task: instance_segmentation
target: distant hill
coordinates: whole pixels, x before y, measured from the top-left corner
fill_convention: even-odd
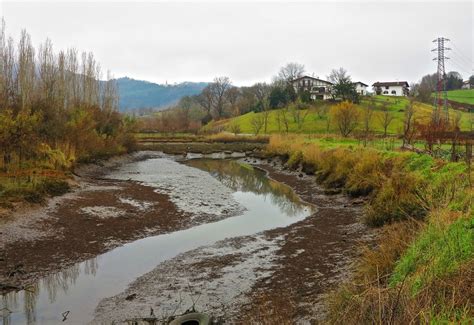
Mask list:
[[[207,85],[209,83],[203,82],[184,82],[179,84],[169,85],[163,85],[145,81],[132,79],[127,77],[116,79],[120,98],[119,103],[120,111],[128,111],[140,108],[154,108],[163,109],[178,102],[182,97],[199,94]]]

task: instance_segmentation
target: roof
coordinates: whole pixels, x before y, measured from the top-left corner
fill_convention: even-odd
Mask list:
[[[396,81],[394,82],[377,82],[373,84],[374,87],[381,86],[404,86],[409,87],[409,85],[407,81]]]
[[[292,80],[292,82],[294,82],[302,79],[307,78],[318,81],[330,84],[332,84],[330,85],[334,84],[328,81],[313,77],[305,75],[303,76],[302,76]]]
[[[368,85],[362,82],[358,81],[353,83],[355,84],[359,84],[363,86],[368,87]]]

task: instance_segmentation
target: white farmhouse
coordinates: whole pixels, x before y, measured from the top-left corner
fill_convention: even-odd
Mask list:
[[[332,88],[333,84],[331,82],[312,77],[308,76],[303,76],[295,79],[291,82],[294,88],[296,93],[304,91],[309,91],[311,100],[323,99],[322,100],[332,99],[332,94],[331,96]]]
[[[462,89],[469,89],[474,88],[474,85],[472,85],[470,84],[470,80],[465,80],[467,81],[463,81]]]
[[[409,90],[409,86],[408,82],[404,81],[398,81],[394,82],[377,82],[373,84],[373,88],[374,90],[377,95],[398,96],[408,96]]]
[[[363,83],[359,81],[357,82],[354,83],[354,84],[356,88],[356,92],[360,95],[363,96],[367,95],[367,89],[368,85]]]

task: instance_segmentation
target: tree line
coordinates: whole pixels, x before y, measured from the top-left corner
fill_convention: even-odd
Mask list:
[[[125,151],[133,147],[133,138],[129,133],[133,127],[133,122],[130,118],[122,117],[118,111],[118,93],[114,80],[108,71],[106,81],[101,81],[102,74],[100,66],[92,53],[79,53],[76,49],[72,48],[54,53],[52,41],[47,39],[36,48],[32,45],[31,36],[23,29],[18,42],[6,35],[5,23],[2,19],[0,28],[0,165],[3,172],[36,166],[41,162],[49,164],[54,168],[68,168],[77,160],[84,160]]]
[[[305,66],[298,63],[289,63],[279,69],[271,83],[260,82],[248,87],[240,87],[234,86],[228,77],[216,77],[199,95],[183,97],[176,106],[170,109],[159,113],[155,116],[143,119],[142,130],[157,130],[165,132],[196,131],[203,125],[215,120],[242,115],[249,112],[263,112],[263,120],[251,121],[257,128],[266,129],[268,122],[267,118],[271,110],[285,108],[293,111],[281,117],[279,125],[287,125],[286,115],[291,115],[301,121],[302,117],[295,117],[301,109],[308,108],[313,102],[308,91],[301,89],[295,89],[292,81],[305,75]],[[335,99],[359,103],[359,96],[349,74],[342,68],[332,70],[328,78],[333,84],[331,96]]]
[[[431,104],[433,103],[432,93],[436,91],[438,86],[438,77],[436,72],[432,74],[428,74],[422,77],[420,81],[412,84],[410,88],[411,96],[415,97],[419,101]],[[445,86],[447,91],[461,89],[463,86],[463,80],[462,76],[459,72],[455,71],[451,71],[446,74],[445,79]],[[474,88],[474,75],[471,75],[468,80],[469,84]]]

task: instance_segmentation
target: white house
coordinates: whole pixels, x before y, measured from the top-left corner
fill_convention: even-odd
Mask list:
[[[332,88],[333,84],[331,82],[312,77],[308,76],[303,76],[293,80],[292,83],[296,93],[303,91],[309,91],[311,100],[321,99],[323,100],[332,99],[332,94],[331,96]]]
[[[462,89],[469,89],[474,88],[474,86],[470,84],[470,82],[471,81],[467,80],[463,82]]]
[[[356,88],[356,92],[360,95],[362,96],[367,95],[367,89],[368,85],[363,83],[359,81],[357,82],[354,83],[354,84]]]
[[[409,90],[409,86],[408,82],[404,81],[397,81],[395,82],[377,82],[372,85],[374,90],[377,95],[398,96],[408,96]]]

